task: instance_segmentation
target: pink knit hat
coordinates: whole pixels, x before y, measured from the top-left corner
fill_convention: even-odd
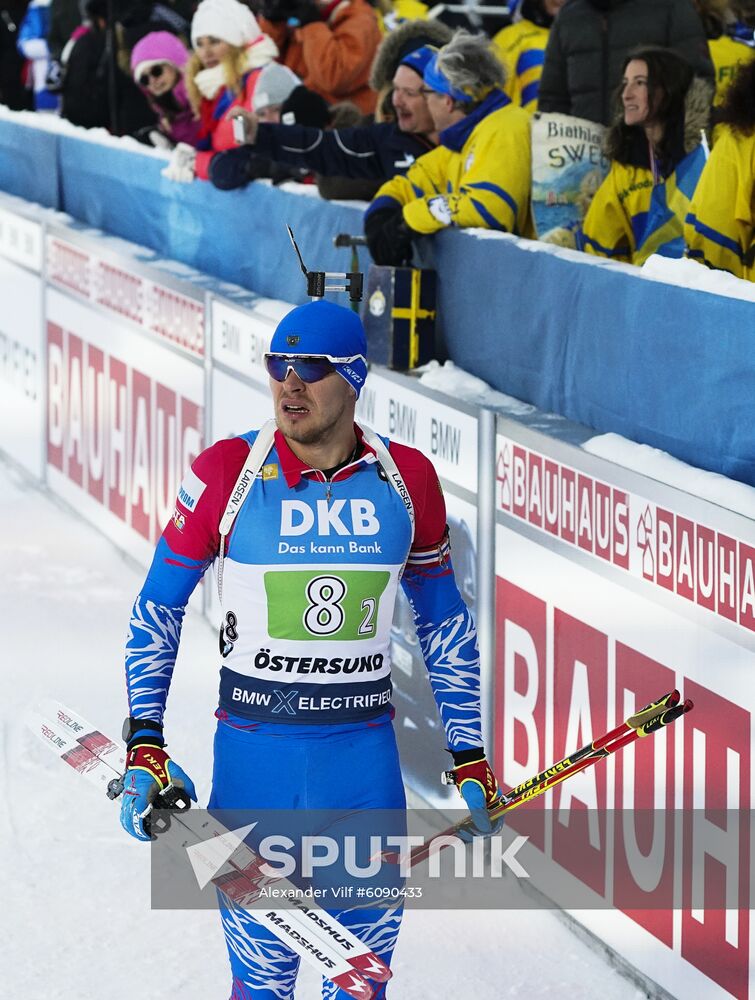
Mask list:
[[[172,65],[182,74],[189,57],[189,52],[178,37],[167,31],[150,32],[137,42],[131,53],[131,64],[132,76],[136,80],[153,65],[160,63],[168,63]]]

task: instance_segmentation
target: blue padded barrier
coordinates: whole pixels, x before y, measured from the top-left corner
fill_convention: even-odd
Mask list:
[[[34,113],[23,113],[0,118],[0,189],[24,199],[54,209],[62,209],[58,181],[58,134],[33,127]]]
[[[665,450],[688,463],[755,485],[755,304],[638,278],[625,268],[528,250],[516,240],[449,231],[422,242],[421,255],[438,268],[438,326],[443,343],[454,362],[500,390],[603,432],[612,431]],[[257,182],[238,192],[219,192],[208,183],[174,184],[159,175],[164,162],[129,146],[101,145],[70,134],[39,131],[28,125],[29,116],[0,116],[0,188],[26,199],[63,210],[78,219],[262,295],[299,303],[306,300],[305,286],[285,230],[286,222],[293,228],[309,268],[342,271],[350,268],[350,252],[332,247],[336,232],[361,232],[362,212],[359,205],[337,204]],[[368,255],[361,250],[361,266],[366,270]]]
[[[603,432],[614,431],[634,441],[658,447],[691,464],[755,485],[755,304],[640,278],[624,269],[524,250],[513,241],[480,239],[469,233],[447,232],[435,238],[434,257],[439,274],[439,314],[449,355],[459,366],[512,395]]]
[[[350,265],[350,253],[333,247],[333,237],[338,231],[361,233],[362,212],[358,207],[322,201],[319,197],[296,196],[265,183],[254,183],[245,189],[229,192],[217,190],[208,182],[174,183],[160,176],[164,162],[128,148],[103,147],[61,135],[60,150],[63,197],[66,211],[76,218],[220,278],[243,286],[259,294],[294,302],[306,302],[306,287],[284,225],[291,225],[308,268],[346,271]]]

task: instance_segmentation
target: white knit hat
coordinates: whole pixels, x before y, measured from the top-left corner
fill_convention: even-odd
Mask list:
[[[202,0],[193,17],[191,27],[191,44],[195,49],[198,39],[207,35],[226,42],[231,45],[241,48],[253,41],[261,32],[256,19],[249,8],[236,0]]]
[[[301,84],[301,80],[294,72],[284,65],[274,62],[269,62],[261,71],[256,83],[252,98],[252,111],[257,112],[274,105],[282,105],[290,95],[293,90]]]

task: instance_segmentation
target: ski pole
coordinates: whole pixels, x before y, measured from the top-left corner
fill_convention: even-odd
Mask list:
[[[692,709],[694,704],[688,699],[681,703],[678,690],[674,690],[649,704],[609,732],[587,744],[573,754],[562,759],[503,794],[495,805],[489,808],[488,813],[491,821],[497,820],[505,813],[542,794],[561,782],[639,739],[656,732]],[[410,868],[430,856],[434,839],[457,837],[461,834],[474,834],[476,829],[471,815],[414,849],[409,853]],[[383,852],[383,860],[396,863],[405,859],[394,852]],[[454,771],[445,771],[443,781],[448,784],[455,784]]]
[[[605,753],[600,753],[623,736],[637,733],[642,736],[647,735],[643,727],[659,718],[666,711],[678,706],[680,695],[676,689],[654,701],[650,703],[625,720],[611,731],[587,744],[579,750],[524,781],[503,796],[500,805],[505,802],[510,809],[514,800],[520,798],[524,801],[548,789],[540,787],[550,779],[563,773],[564,777],[576,772],[569,769],[590,757],[591,763],[621,748],[617,746]],[[447,784],[455,784],[453,771],[445,771],[441,779]],[[667,719],[665,724],[674,719]]]

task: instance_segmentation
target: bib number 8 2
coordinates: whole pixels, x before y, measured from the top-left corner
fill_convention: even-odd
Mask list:
[[[386,570],[355,570],[331,566],[301,570],[268,570],[264,576],[265,595],[267,606],[267,627],[270,638],[296,641],[349,642],[374,639],[377,634],[381,599],[390,581],[390,573]]]
[[[332,635],[341,629],[344,622],[345,614],[341,604],[348,591],[347,584],[338,576],[321,576],[313,579],[306,588],[306,595],[309,603],[303,617],[304,626],[312,635],[323,636]],[[375,629],[374,620],[376,608],[376,599],[371,598],[361,601],[363,616],[359,631],[359,636],[368,636],[373,634]]]
[[[345,583],[339,576],[319,576],[310,581],[306,589],[306,594],[309,604],[303,616],[303,622],[306,628],[311,634],[321,636],[332,635],[342,627],[346,615],[340,603],[346,595],[347,587]]]

